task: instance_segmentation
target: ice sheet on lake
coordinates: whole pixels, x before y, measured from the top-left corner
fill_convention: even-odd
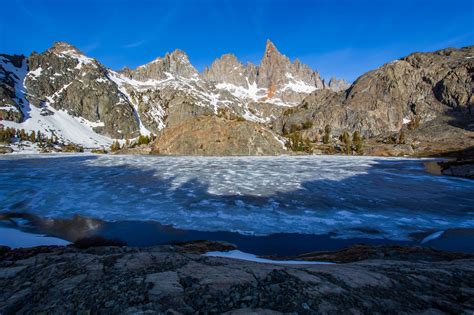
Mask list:
[[[392,158],[327,156],[283,157],[218,157],[100,156],[87,155],[71,156],[52,155],[52,158],[41,156],[0,156],[0,200],[4,211],[29,212],[43,217],[58,218],[71,217],[76,214],[106,220],[153,220],[179,228],[206,231],[234,231],[251,235],[263,235],[277,233],[333,234],[337,238],[363,237],[397,239],[406,239],[414,232],[474,227],[473,211],[474,197],[474,185],[472,181],[451,177],[436,176],[425,173],[421,160]]]

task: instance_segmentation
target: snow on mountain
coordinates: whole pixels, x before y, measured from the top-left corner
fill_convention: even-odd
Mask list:
[[[59,42],[42,54],[34,53],[26,61],[24,57],[21,66],[17,67],[5,57],[1,57],[0,86],[14,85],[16,102],[6,100],[6,96],[0,104],[0,119],[2,125],[28,131],[40,131],[49,136],[54,135],[64,142],[72,142],[88,147],[108,146],[115,139],[132,139],[140,135],[156,134],[165,128],[175,126],[187,118],[203,115],[223,115],[227,117],[239,117],[252,122],[266,124],[275,119],[286,107],[298,105],[305,96],[317,89],[325,88],[318,73],[296,61],[292,64],[269,40],[260,66],[240,63],[234,55],[227,54],[217,60],[201,74],[192,66],[186,53],[180,50],[173,51],[133,70],[126,68],[118,72],[106,68],[96,60],[86,56],[69,43]],[[16,74],[14,84],[5,79],[10,73]],[[16,117],[6,112],[22,111]]]
[[[27,75],[31,75],[32,72],[28,73],[26,60],[23,60],[20,68],[14,67],[11,63],[7,63],[3,57],[2,62],[8,70],[16,75],[15,88],[15,94],[25,119],[22,123],[5,120],[1,120],[1,124],[7,127],[18,129],[23,129],[28,132],[35,131],[39,131],[49,137],[55,136],[64,142],[71,142],[81,144],[86,147],[91,147],[108,146],[112,143],[112,139],[95,133],[92,128],[102,125],[102,123],[91,122],[81,117],[74,117],[63,110],[57,110],[50,106],[48,102],[44,103],[41,107],[32,106],[27,99],[25,93],[26,89],[24,82]],[[35,76],[40,72],[36,70],[33,76]]]

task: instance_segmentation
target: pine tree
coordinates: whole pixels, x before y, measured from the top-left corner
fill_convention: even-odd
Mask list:
[[[21,129],[20,134],[20,138],[23,142],[24,141],[28,140],[28,136],[25,130],[26,129]]]
[[[360,134],[359,131],[355,131],[353,134],[353,138],[352,141],[355,147],[355,149],[356,153],[361,154],[362,154],[363,150],[362,151],[363,146],[363,142]]]
[[[343,134],[341,134],[339,138],[341,142],[343,142],[345,145],[345,150],[346,154],[350,154],[352,150],[351,149],[351,139],[348,132],[346,131],[344,131]]]
[[[312,127],[313,126],[313,122],[311,121],[307,121],[303,123],[302,128],[304,129],[308,129]]]
[[[36,136],[36,141],[40,143],[42,143],[43,137],[42,133],[39,131],[37,131]]]
[[[331,127],[328,125],[326,125],[325,128],[325,133],[323,137],[323,143],[325,144],[329,144],[331,136],[330,134],[331,132]]]
[[[12,138],[11,140],[10,130],[7,128],[8,129],[4,129],[0,127],[0,142],[7,143],[11,143]]]
[[[121,147],[119,141],[117,140],[113,142],[110,148],[111,151],[114,152],[120,150]]]
[[[36,141],[36,134],[34,130],[33,130],[30,135],[30,141],[33,143],[37,142]]]
[[[139,146],[140,145],[144,144],[148,144],[150,143],[150,139],[149,136],[141,135],[140,135],[137,142]]]

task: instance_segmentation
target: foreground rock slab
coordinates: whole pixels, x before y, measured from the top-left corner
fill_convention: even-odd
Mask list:
[[[407,254],[403,259],[393,255],[382,258],[335,265],[273,265],[199,255],[200,247],[175,245],[146,248],[114,247],[97,247],[83,250],[71,247],[39,247],[31,249],[15,250],[0,248],[0,314],[25,313],[119,313],[166,312],[171,314],[184,313],[271,314],[290,313],[311,314],[315,313],[334,314],[410,313],[439,314],[445,313],[468,314],[474,312],[474,259],[468,255],[447,255],[445,260],[424,259],[419,255],[412,259]]]

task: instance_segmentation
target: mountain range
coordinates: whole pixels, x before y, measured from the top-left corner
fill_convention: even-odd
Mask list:
[[[68,43],[58,42],[43,53],[34,52],[29,56],[0,54],[0,123],[4,126],[29,131],[38,130],[63,142],[71,142],[91,148],[110,145],[114,139],[132,139],[142,135],[154,134],[158,136],[151,148],[152,152],[164,154],[229,155],[280,154],[298,149],[287,144],[296,137],[314,151],[320,142],[325,129],[329,126],[333,143],[341,133],[358,131],[369,142],[384,143],[405,131],[411,148],[400,146],[402,154],[408,154],[443,145],[439,150],[461,149],[473,146],[473,106],[474,46],[457,49],[450,48],[430,53],[417,53],[388,63],[359,77],[353,84],[334,78],[326,82],[320,74],[298,60],[291,61],[279,51],[271,41],[267,41],[263,56],[259,65],[241,63],[233,54],[226,54],[217,59],[201,73],[191,64],[186,53],[178,49],[135,69],[125,68],[119,71],[111,70]]]

